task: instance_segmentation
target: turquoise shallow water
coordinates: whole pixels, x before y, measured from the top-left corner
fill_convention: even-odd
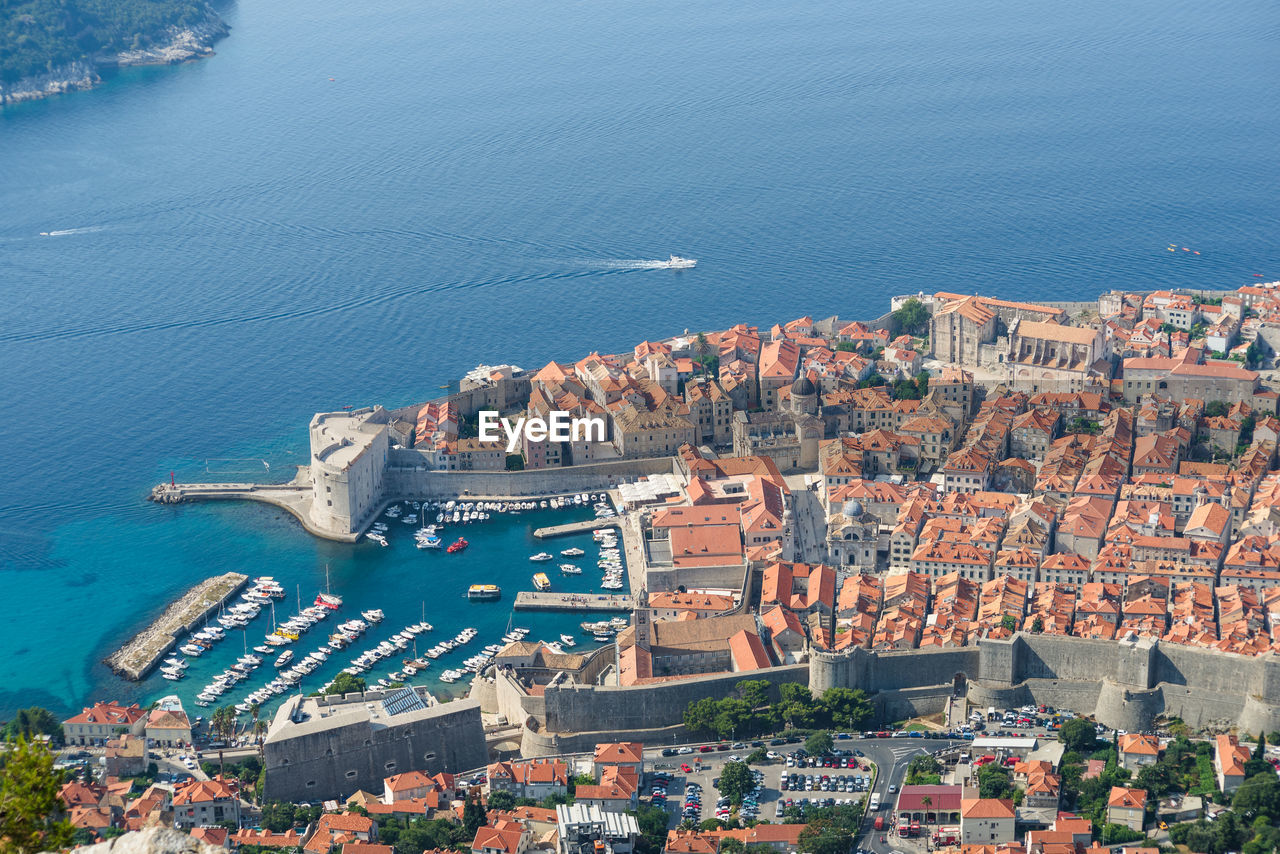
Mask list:
[[[877,317],[890,294],[943,288],[1029,298],[1091,298],[1108,287],[1238,286],[1259,272],[1280,279],[1280,170],[1275,169],[1278,7],[1264,0],[1058,4],[903,2],[528,3],[385,0],[334,8],[283,0],[227,7],[233,33],[207,62],[126,71],[98,90],[0,111],[0,449],[0,574],[11,602],[0,638],[0,713],[35,702],[65,711],[93,697],[152,698],[167,684],[125,685],[104,670],[101,657],[195,580],[232,568],[274,575],[315,595],[329,563],[336,591],[384,608],[408,586],[402,622],[417,614],[440,572],[418,554],[315,542],[287,518],[254,506],[152,507],[140,498],[164,477],[209,478],[206,459],[255,458],[272,467],[218,466],[219,477],[283,477],[305,459],[305,422],[318,409],[420,400],[477,363],[513,361],[529,368],[692,328],[781,321],[802,314]],[[493,529],[494,562],[527,576],[524,529]],[[653,271],[626,262],[677,253],[700,260],[695,271]],[[457,602],[427,598],[427,620],[448,626]],[[499,633],[509,615],[496,606],[482,630]],[[1170,241],[1202,253],[1166,253]]]

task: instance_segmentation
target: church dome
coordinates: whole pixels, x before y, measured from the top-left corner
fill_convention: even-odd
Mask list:
[[[814,385],[807,375],[803,375],[795,381],[791,387],[791,394],[793,397],[800,396],[808,396],[815,395],[817,391]]]

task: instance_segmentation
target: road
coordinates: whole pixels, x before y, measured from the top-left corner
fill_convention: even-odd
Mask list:
[[[869,813],[865,816],[861,831],[855,842],[855,847],[868,849],[879,854],[886,854],[895,850],[895,838],[886,831],[877,832],[873,828],[874,817],[881,816],[887,820],[892,814],[896,794],[889,794],[889,786],[900,788],[905,778],[907,767],[913,757],[926,753],[934,753],[965,742],[960,740],[899,738],[901,739],[858,739],[851,742],[845,742],[864,752],[881,769],[869,794],[876,793],[880,794],[881,807],[878,813]],[[879,842],[881,835],[886,837],[886,843]]]

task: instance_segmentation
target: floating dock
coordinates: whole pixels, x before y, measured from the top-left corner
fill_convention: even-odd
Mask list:
[[[600,529],[621,527],[618,517],[611,517],[539,528],[534,531],[534,537],[542,539],[586,532]]]
[[[179,636],[191,631],[207,616],[222,606],[224,602],[240,591],[248,581],[248,575],[230,572],[207,580],[194,587],[172,604],[151,624],[104,661],[117,674],[132,681],[142,680],[176,644]]]
[[[583,611],[589,610],[629,612],[634,608],[633,596],[621,594],[565,593],[521,591],[517,593],[514,608],[518,610]]]

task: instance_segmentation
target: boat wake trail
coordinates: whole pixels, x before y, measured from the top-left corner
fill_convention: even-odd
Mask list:
[[[675,267],[671,260],[616,259],[591,262],[596,266],[606,269],[627,270],[671,269]]]
[[[40,232],[40,236],[45,237],[57,237],[100,232],[106,230],[109,226],[88,226],[86,227]]]

